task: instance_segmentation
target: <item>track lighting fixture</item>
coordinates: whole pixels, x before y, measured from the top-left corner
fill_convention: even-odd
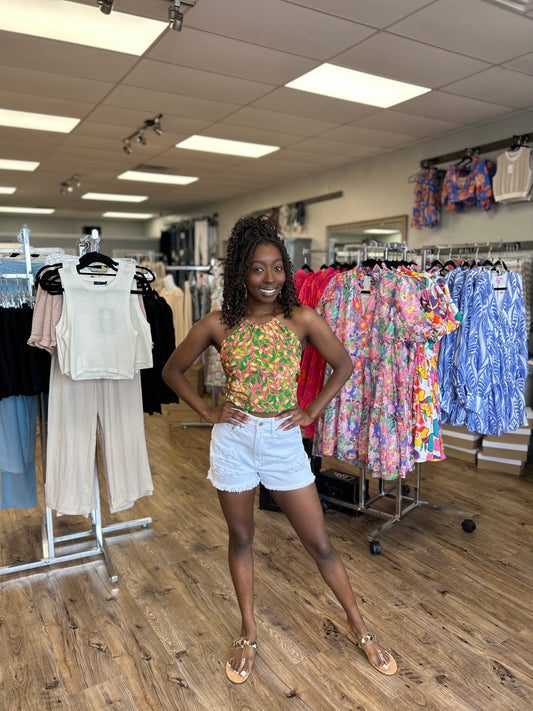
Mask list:
[[[181,31],[183,22],[183,14],[180,10],[181,0],[172,0],[169,6],[168,11],[168,16],[169,28],[174,30]]]
[[[66,195],[72,192],[76,188],[81,187],[81,183],[79,178],[79,174],[75,174],[60,184],[60,195]]]
[[[168,16],[169,28],[177,31],[181,31],[183,23],[184,16],[181,10],[181,4],[193,7],[195,6],[197,0],[170,0],[170,4],[168,10]]]
[[[97,0],[97,4],[99,8],[102,13],[108,15],[111,13],[113,6],[114,0]]]
[[[163,131],[161,127],[160,122],[163,117],[163,114],[157,114],[154,118],[145,120],[144,124],[139,129],[129,136],[123,139],[123,150],[128,154],[133,154],[132,141],[136,141],[144,145],[148,143],[144,132],[148,129],[152,129],[156,135],[162,135]]]

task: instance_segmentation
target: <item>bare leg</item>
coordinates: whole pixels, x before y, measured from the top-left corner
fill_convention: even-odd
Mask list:
[[[325,526],[323,513],[315,486],[312,484],[303,488],[290,491],[271,491],[272,496],[285,514],[305,548],[315,561],[323,578],[331,589],[346,612],[348,624],[356,639],[360,639],[368,630],[357,605],[354,594],[343,563],[330,541]],[[363,648],[370,661],[374,664],[380,664],[380,648],[377,644],[370,644]],[[381,650],[386,665],[390,657],[385,650]]]
[[[255,489],[242,492],[236,492],[218,491],[219,500],[227,523],[229,536],[228,551],[228,563],[242,618],[241,636],[252,642],[256,640],[257,628],[254,616],[254,578],[252,545],[254,533],[254,523],[253,516],[255,493]],[[232,650],[228,661],[238,673],[249,671],[253,662],[254,650],[237,648]]]

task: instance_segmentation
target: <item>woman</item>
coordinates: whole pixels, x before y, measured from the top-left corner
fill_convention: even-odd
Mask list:
[[[253,570],[254,499],[257,483],[263,483],[288,519],[325,580],[346,612],[349,638],[363,650],[371,664],[380,672],[391,676],[396,670],[396,663],[368,631],[360,613],[343,564],[330,542],[308,459],[303,447],[300,427],[310,424],[350,377],[353,367],[349,356],[324,319],[313,310],[299,304],[292,275],[292,266],[285,247],[272,220],[263,217],[238,219],[229,239],[225,264],[222,310],[211,312],[193,327],[166,364],[162,375],[169,386],[213,427],[211,441],[209,479],[216,488],[229,531],[228,561],[242,619],[241,636],[233,642],[225,673],[233,683],[241,683],[249,677],[255,656],[257,627],[254,615]],[[210,344],[219,350],[226,377],[225,400],[215,408],[197,394],[185,378],[184,372]],[[333,369],[315,400],[303,412],[297,405],[296,390],[301,352],[307,342],[313,343]]]

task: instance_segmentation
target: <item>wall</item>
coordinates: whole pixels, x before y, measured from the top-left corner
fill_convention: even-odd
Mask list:
[[[227,239],[233,223],[240,216],[262,209],[337,191],[343,191],[343,198],[308,205],[306,212],[306,226],[302,235],[313,238],[313,248],[326,247],[326,227],[330,225],[406,214],[410,216],[412,209],[414,184],[408,182],[408,178],[419,169],[420,160],[525,133],[533,134],[533,113],[525,112],[518,117],[487,123],[469,131],[455,132],[437,140],[421,141],[415,145],[285,183],[277,185],[222,202],[204,206],[204,212],[218,212],[220,241]],[[438,244],[480,243],[531,239],[533,206],[528,203],[497,206],[486,214],[475,207],[463,213],[443,213],[440,227],[431,229],[417,230],[408,228],[408,242],[410,247]],[[496,154],[483,156],[495,158]]]
[[[74,219],[43,217],[38,215],[18,216],[11,216],[3,215],[0,219],[0,242],[14,242],[21,228],[25,224],[30,230],[30,244],[35,247],[58,247],[63,249],[67,252],[76,252],[76,243],[83,234],[83,227],[87,225],[99,225],[102,229],[102,246],[107,253],[111,255],[113,249],[131,248],[141,250],[157,250],[159,246],[159,241],[146,235],[146,221],[141,222],[132,220],[125,221],[100,219],[95,221],[90,219]]]

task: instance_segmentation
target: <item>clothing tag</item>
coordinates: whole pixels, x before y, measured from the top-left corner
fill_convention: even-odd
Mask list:
[[[507,173],[512,175],[514,166],[511,164],[510,163],[507,167]]]
[[[107,281],[92,281],[93,285],[99,286],[103,286],[107,285]]]
[[[363,290],[366,291],[370,291],[371,283],[371,278],[369,275],[365,275],[364,277],[363,284]]]

